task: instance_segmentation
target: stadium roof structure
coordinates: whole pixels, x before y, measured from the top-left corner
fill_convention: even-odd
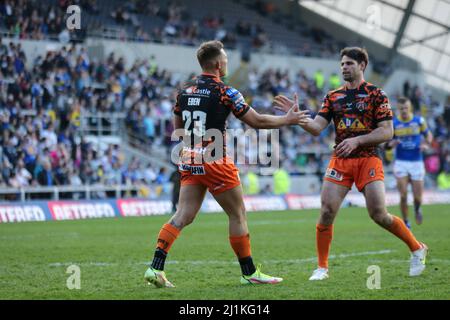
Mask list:
[[[394,58],[397,52],[416,60],[421,64],[426,76],[425,81],[432,86],[450,92],[450,0],[323,0],[319,1],[299,0],[299,5],[315,12],[337,23],[390,48],[389,58]]]

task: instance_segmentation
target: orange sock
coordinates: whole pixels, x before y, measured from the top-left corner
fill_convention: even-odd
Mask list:
[[[421,248],[421,244],[416,239],[412,233],[406,226],[404,222],[399,217],[392,215],[393,217],[393,223],[386,229],[395,235],[407,244],[410,250],[413,251],[417,250]]]
[[[328,225],[316,224],[316,243],[318,258],[318,266],[321,268],[328,268],[328,259],[333,233],[333,225]]]
[[[250,238],[249,234],[245,234],[247,235],[237,236],[230,236],[229,239],[231,246],[233,249],[238,259],[246,258],[252,255],[251,254]]]
[[[181,231],[172,225],[168,223],[164,224],[159,233],[157,243],[157,247],[167,253],[170,249],[171,246],[178,236],[180,232]]]

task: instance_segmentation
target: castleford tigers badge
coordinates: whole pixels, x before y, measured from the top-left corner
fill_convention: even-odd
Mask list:
[[[365,102],[361,101],[356,103],[356,107],[359,112],[361,112],[365,111],[365,110],[367,106],[367,104]]]

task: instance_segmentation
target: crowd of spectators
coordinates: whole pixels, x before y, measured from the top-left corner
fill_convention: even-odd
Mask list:
[[[232,24],[226,21],[223,15],[219,13],[200,13],[194,12],[182,1],[141,0],[118,2],[107,12],[100,10],[100,2],[105,0],[79,0],[75,1],[61,0],[55,2],[51,1],[23,0],[0,0],[0,29],[5,31],[20,39],[58,39],[65,42],[72,40],[83,41],[87,35],[114,37],[118,39],[145,42],[168,43],[195,46],[204,40],[214,38],[223,42],[227,48],[246,48],[249,43],[253,50],[276,51],[282,47],[287,51],[291,47],[292,54],[307,55],[335,56],[337,51],[337,42],[320,29],[314,28],[302,33],[302,37],[309,38],[309,42],[299,38],[297,42],[302,44],[294,48],[291,43],[283,43],[268,35],[265,24],[246,19]],[[69,5],[79,5],[84,15],[81,29],[69,32],[66,27],[66,20],[69,15],[66,10]],[[250,7],[257,14],[265,16],[268,22],[276,8],[271,2],[257,1]],[[320,50],[312,50],[312,43],[322,46]],[[143,23],[148,20],[153,21],[149,24]]]
[[[83,9],[92,14],[98,14],[99,12],[95,0],[82,0],[76,1],[60,0],[55,3],[50,1],[16,0],[2,0],[0,3],[0,29],[7,31],[15,37],[21,39],[32,39],[37,40],[50,39],[58,39],[67,43],[71,38],[81,40],[85,38],[86,34],[85,29],[76,30],[70,35],[66,27],[66,19],[68,15],[66,11],[68,6],[72,4],[79,4]]]
[[[184,79],[179,75],[160,69],[152,56],[146,60],[137,60],[128,69],[123,58],[111,54],[103,61],[92,60],[82,46],[71,45],[37,58],[30,69],[25,67],[28,62],[20,44],[0,42],[0,91],[1,155],[2,170],[0,184],[6,186],[102,184],[108,185],[155,181],[159,168],[149,168],[135,159],[126,162],[119,146],[110,145],[100,149],[80,136],[80,113],[85,112],[123,112],[126,116],[124,122],[131,134],[141,138],[141,145],[155,145],[162,148],[171,147],[170,135],[172,130],[171,111],[177,90]],[[265,70],[251,69],[248,75],[247,85],[241,89],[249,103],[259,112],[273,113],[272,98],[280,93],[290,96],[295,92],[299,93],[301,105],[316,113],[320,107],[323,95],[328,89],[337,87],[336,75],[325,78],[319,69],[313,77],[309,77],[301,70],[292,78],[287,70]],[[299,128],[291,127],[280,130],[280,162],[292,174],[316,173],[321,175],[335,140],[331,126],[318,137],[302,134]],[[429,93],[405,83],[403,95],[411,97],[416,113],[427,113],[428,123],[435,137],[433,148],[427,151],[426,163],[427,171],[435,177],[442,171],[449,170],[449,108],[434,102]],[[230,117],[230,128],[245,129],[243,123]],[[385,163],[391,162],[388,155]],[[396,97],[391,100],[394,107]]]
[[[171,106],[169,100],[176,84],[171,82],[171,77],[169,73],[157,70],[151,60],[146,62],[138,61],[129,69],[125,68],[123,59],[117,58],[112,54],[104,61],[91,60],[84,48],[74,45],[53,51],[48,51],[44,57],[39,57],[31,63],[32,67],[27,68],[27,58],[19,43],[4,43],[0,37],[0,159],[1,165],[0,186],[5,187],[46,186],[69,185],[77,186],[85,184],[91,185],[144,184],[163,184],[169,173],[141,162],[135,158],[127,159],[120,146],[115,144],[103,145],[87,141],[80,131],[80,114],[87,112],[123,112],[132,115],[128,123],[133,130],[133,122],[142,119],[148,125],[145,116],[151,116],[151,119],[169,117]],[[137,111],[137,118],[132,117]]]

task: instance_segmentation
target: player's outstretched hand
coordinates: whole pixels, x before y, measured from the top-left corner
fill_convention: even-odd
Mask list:
[[[275,97],[273,103],[275,109],[282,111],[286,113],[290,110],[294,103],[294,100],[292,100],[282,95],[279,95]]]
[[[355,138],[350,138],[346,139],[339,144],[336,148],[336,153],[337,157],[344,158],[348,157],[359,145],[359,141],[356,136]]]
[[[300,111],[299,109],[298,100],[298,96],[296,93],[294,96],[294,100],[291,104],[286,116],[288,120],[288,123],[292,125],[304,125],[308,122],[310,118],[309,111],[307,110]]]

